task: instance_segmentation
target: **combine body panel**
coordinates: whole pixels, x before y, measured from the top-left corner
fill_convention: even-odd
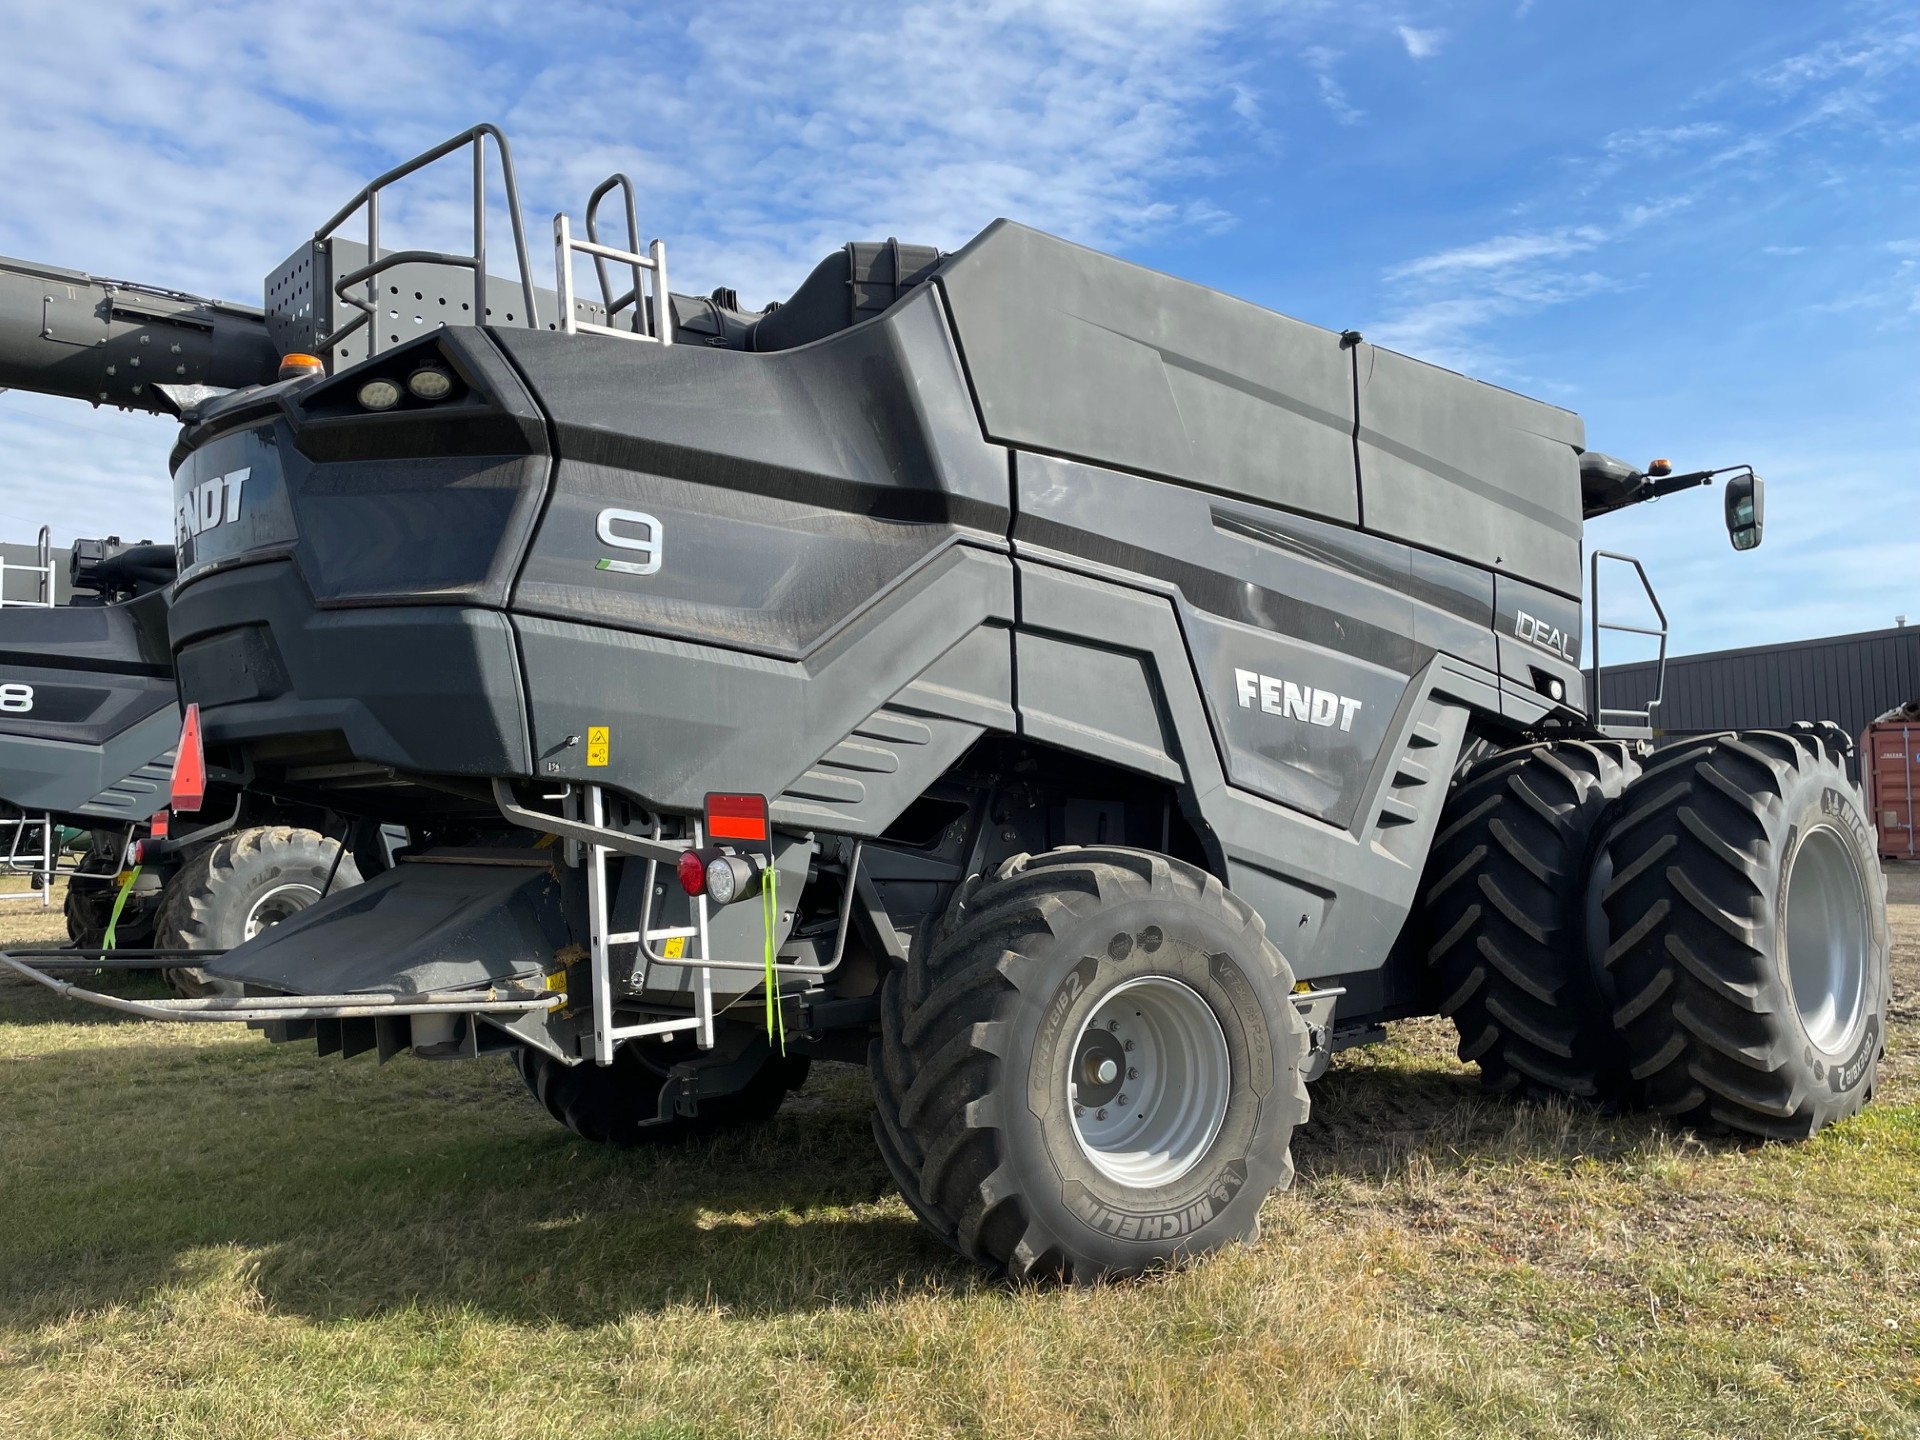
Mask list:
[[[0,800],[22,810],[60,813],[123,825],[144,820],[166,804],[166,781],[180,722],[167,637],[166,596],[156,592],[120,604],[6,608],[0,611],[0,680],[24,696],[20,707],[0,706]]]
[[[1754,1134],[1806,1133],[1864,1102],[1884,1033],[1886,935],[1869,834],[1831,729],[1711,737],[1661,762],[1587,713],[1580,652],[1583,521],[1729,472],[1641,470],[1589,451],[1576,415],[1000,220],[954,255],[888,240],[830,254],[783,307],[669,293],[664,246],[598,239],[596,190],[582,240],[556,219],[557,292],[531,284],[504,139],[482,126],[370,185],[368,244],[342,238],[343,210],[269,280],[266,322],[279,346],[321,354],[331,368],[197,402],[173,455],[180,575],[167,626],[181,697],[199,707],[210,764],[259,793],[350,825],[367,883],[233,946],[205,973],[244,994],[225,1013],[342,1054],[513,1055],[539,1103],[583,1135],[621,1143],[677,1138],[769,1115],[815,1057],[865,1059],[874,1078],[876,1142],[911,1207],[932,1232],[985,1264],[1028,1277],[1128,1273],[1249,1234],[1263,1196],[1292,1173],[1287,1141],[1332,1053],[1411,1013],[1448,1013],[1490,1087],[1638,1102]],[[1717,1004],[1708,1034],[1673,1008],[1707,1004],[1673,962],[1647,858],[1679,843],[1730,912],[1793,899],[1717,965],[1786,994],[1759,1020]],[[386,250],[376,232],[381,187],[470,145],[477,193],[471,255]],[[520,276],[487,276],[480,190],[488,142],[501,147]],[[1759,543],[1760,481],[1736,466],[1726,513],[1736,549]],[[1776,1060],[1766,1087],[1738,1089],[1723,1060],[1735,1050]],[[1782,835],[1748,866],[1724,866],[1757,815]],[[1714,810],[1739,785],[1781,797],[1773,809]],[[601,268],[598,302],[572,289],[578,251]],[[397,855],[368,843],[382,824],[411,831]]]

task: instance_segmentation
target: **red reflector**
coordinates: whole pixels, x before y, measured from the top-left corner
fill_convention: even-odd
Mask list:
[[[686,894],[696,897],[704,893],[706,865],[699,851],[687,851],[680,858],[676,867],[678,880]]]
[[[765,845],[770,837],[767,800],[761,795],[710,794],[706,798],[707,833],[710,839],[750,842]]]
[[[151,837],[158,839],[164,839],[168,837],[169,831],[170,811],[162,810],[155,813],[149,821]]]
[[[205,799],[206,773],[198,705],[194,703],[187,705],[173,767],[170,788],[170,808],[176,812],[197,813]]]

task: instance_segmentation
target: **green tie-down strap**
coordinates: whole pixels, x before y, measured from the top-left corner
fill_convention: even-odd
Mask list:
[[[765,872],[761,898],[764,936],[766,1032],[770,1042],[777,1038],[781,1054],[785,1055],[784,1017],[779,998],[776,970],[776,945],[778,914],[777,887],[778,872],[777,865],[770,865]]]
[[[128,899],[141,871],[141,866],[137,864],[124,877],[118,891],[103,938],[103,949],[108,950],[114,949],[116,944],[116,928]]]

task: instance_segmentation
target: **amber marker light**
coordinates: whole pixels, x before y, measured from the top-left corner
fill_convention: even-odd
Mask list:
[[[284,381],[310,375],[325,375],[325,363],[315,355],[299,352],[292,352],[281,357],[278,369],[278,379]]]

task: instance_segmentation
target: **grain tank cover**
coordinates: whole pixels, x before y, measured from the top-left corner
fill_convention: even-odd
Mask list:
[[[1576,414],[1385,349],[1363,344],[1354,347],[1360,415],[1357,449],[1366,528],[1571,595],[1579,596],[1582,507],[1579,457],[1585,428]]]
[[[939,273],[988,439],[1179,482],[1363,528],[1573,595],[1579,594],[1580,498],[1577,458],[1585,433],[1577,415],[1238,300],[1001,219],[943,264]]]
[[[1352,524],[1359,518],[1353,447],[1354,403],[1351,363],[1336,334],[1000,219],[945,263],[940,274],[989,440],[1218,490]]]

